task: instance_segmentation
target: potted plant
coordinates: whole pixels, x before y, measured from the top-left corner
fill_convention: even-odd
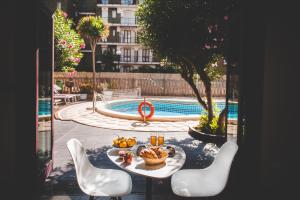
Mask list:
[[[225,123],[221,123],[221,125],[219,125],[219,116],[215,114],[213,119],[209,122],[208,118],[208,114],[206,111],[204,114],[200,115],[199,123],[197,126],[193,127],[189,126],[188,134],[195,139],[200,140],[204,142],[210,142],[221,145],[222,144],[226,142],[225,129]],[[214,111],[216,114],[216,108],[214,105]]]
[[[80,98],[81,100],[85,100],[88,99],[88,95],[92,95],[92,85],[87,83],[84,83],[79,86],[80,92],[79,90]]]

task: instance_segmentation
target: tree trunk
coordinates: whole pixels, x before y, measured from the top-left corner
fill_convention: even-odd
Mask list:
[[[222,128],[225,124],[226,118],[227,110],[228,109],[224,108],[219,115],[219,118],[217,123],[219,128],[219,132],[218,130],[217,133],[221,133],[221,126]]]
[[[203,82],[205,87],[205,91],[207,100],[208,112],[208,121],[211,122],[214,116],[212,104],[211,89],[211,83],[209,78],[205,72],[204,70],[200,70],[198,71],[200,76],[200,77]]]
[[[203,100],[200,95],[199,91],[194,82],[193,79],[192,79],[187,76],[182,76],[185,80],[190,86],[194,92],[197,98],[198,102],[202,105],[205,110],[208,110],[207,104]]]
[[[91,40],[90,40],[92,52],[92,57],[93,73],[93,112],[95,112],[96,96],[96,75],[95,60],[95,56],[96,42]]]
[[[188,83],[194,92],[197,98],[198,102],[202,105],[205,110],[208,110],[208,107],[206,103],[201,97],[199,91],[194,82],[193,77],[194,73],[191,68],[191,66],[187,67],[189,66],[182,65],[181,69],[183,70],[183,73],[181,73],[182,78]]]

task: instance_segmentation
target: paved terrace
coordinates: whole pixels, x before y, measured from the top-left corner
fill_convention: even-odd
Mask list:
[[[76,138],[80,140],[85,147],[91,163],[97,167],[102,168],[109,168],[120,169],[108,159],[106,153],[107,149],[111,148],[112,141],[117,135],[126,137],[133,136],[137,137],[138,143],[143,143],[148,142],[149,132],[145,131],[131,130],[119,130],[122,125],[118,124],[119,121],[113,118],[108,118],[106,123],[111,123],[115,125],[114,129],[107,128],[100,128],[99,126],[85,125],[72,121],[54,120],[54,170],[50,175],[40,199],[43,200],[87,200],[88,196],[81,191],[77,184],[75,171],[72,159],[66,146],[67,141],[72,138]],[[166,142],[180,146],[186,151],[186,161],[182,169],[199,168],[204,168],[210,165],[214,159],[214,155],[205,153],[203,149],[206,143],[195,140],[188,135],[186,125],[182,124],[185,128],[180,127],[170,130],[163,130],[165,135]],[[170,185],[170,178],[162,180],[153,180],[153,200],[171,199],[174,200],[180,199],[184,199],[173,194]],[[140,200],[144,199],[145,185],[145,178],[141,176],[130,174],[132,178],[133,184],[132,194],[122,198],[125,200]],[[235,141],[235,136],[230,134],[229,139]],[[132,124],[132,121],[125,120],[128,124]],[[64,108],[69,108],[75,105],[71,105]],[[99,199],[109,199],[107,198],[96,198]],[[155,132],[155,129],[150,130]]]

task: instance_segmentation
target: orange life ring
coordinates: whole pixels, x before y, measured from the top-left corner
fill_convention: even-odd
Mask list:
[[[138,111],[142,118],[144,119],[144,117],[148,120],[154,115],[154,111],[155,111],[153,104],[147,101],[144,101],[140,103],[138,107]],[[144,106],[148,106],[150,108],[150,112],[149,114],[145,116],[142,110],[143,105]]]

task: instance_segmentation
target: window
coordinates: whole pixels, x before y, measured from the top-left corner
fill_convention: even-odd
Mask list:
[[[138,62],[138,51],[134,51],[134,62]]]
[[[122,4],[125,5],[133,5],[133,0],[122,0]]]
[[[123,49],[123,61],[126,62],[130,62],[131,60],[131,49]]]
[[[149,62],[150,60],[150,50],[148,49],[143,49],[142,52],[142,61],[145,62]]]
[[[116,18],[117,12],[116,10],[112,10],[112,18]]]
[[[124,30],[123,33],[123,42],[126,43],[130,43],[131,41],[131,31],[129,30]]]

